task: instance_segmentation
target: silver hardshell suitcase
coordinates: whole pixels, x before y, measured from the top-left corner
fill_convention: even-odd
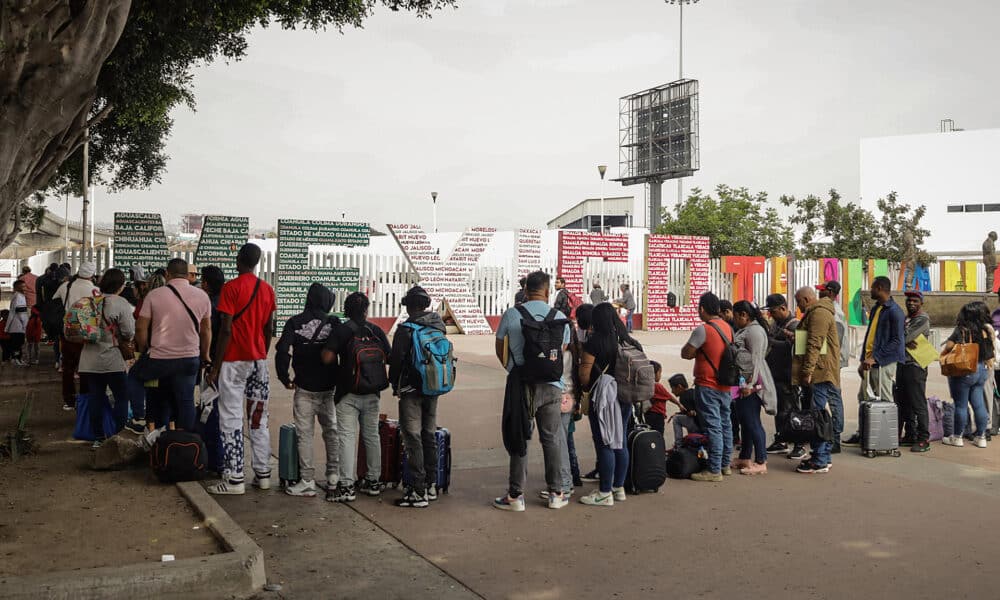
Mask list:
[[[881,454],[890,454],[895,457],[900,457],[898,430],[898,406],[893,402],[885,402],[878,398],[869,387],[869,396],[874,400],[861,403],[861,420],[860,427],[862,439],[861,444],[862,451],[868,458],[873,458]]]

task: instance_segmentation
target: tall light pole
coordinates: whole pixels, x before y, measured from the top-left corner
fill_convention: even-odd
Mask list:
[[[700,0],[664,0],[669,4],[677,4],[679,7],[679,61],[678,80],[683,79],[683,8],[685,4],[694,4]],[[677,203],[679,206],[683,198],[683,178],[679,177],[677,180]]]
[[[89,128],[85,130],[85,141],[83,149],[82,188],[83,201],[81,227],[81,262],[86,260],[87,246],[87,233],[89,198]]]
[[[62,262],[69,262],[69,226],[68,222],[69,206],[69,194],[64,192],[64,225],[63,229],[64,237],[64,257]]]
[[[600,233],[603,234],[605,225],[605,207],[604,203],[605,197],[605,189],[604,185],[605,179],[605,174],[607,169],[607,165],[598,165],[598,169],[601,179],[601,188],[600,211]]]
[[[438,232],[437,216],[437,207],[436,202],[438,195],[436,191],[431,193],[432,199],[432,217],[433,221],[432,224],[433,232],[436,233]]]

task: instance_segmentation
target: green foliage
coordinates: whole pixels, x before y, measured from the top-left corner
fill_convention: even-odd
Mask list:
[[[916,260],[925,266],[934,261],[936,257],[919,248],[930,232],[918,224],[927,211],[925,205],[913,208],[900,204],[895,191],[877,201],[878,215],[852,202],[841,204],[841,197],[835,189],[831,189],[826,200],[813,195],[798,199],[793,196],[783,196],[779,199],[782,205],[794,208],[795,212],[789,221],[799,232],[799,243],[795,253],[801,258],[818,258],[825,257],[885,259],[899,263],[904,257],[904,241],[907,228],[911,232],[916,249]]]
[[[664,209],[663,222],[657,229],[656,233],[670,235],[695,235],[711,237],[710,252],[712,257],[727,256],[778,256],[790,253],[794,246],[793,231],[778,214],[775,208],[767,206],[768,201],[766,192],[751,194],[747,188],[733,188],[721,184],[715,189],[715,198],[694,187],[685,201],[674,208],[674,215]]]
[[[173,124],[170,114],[175,107],[184,106],[194,109],[193,68],[216,59],[240,60],[248,49],[247,37],[255,27],[279,26],[285,29],[342,30],[346,27],[360,27],[379,5],[393,11],[412,11],[419,17],[428,17],[433,11],[455,5],[456,0],[169,0],[133,0],[127,22],[117,45],[100,72],[92,115],[110,105],[112,109],[109,116],[91,131],[90,158],[92,180],[116,190],[147,187],[161,178],[168,160],[164,148]],[[65,161],[49,185],[50,191],[78,193],[82,185],[82,152],[81,148]]]

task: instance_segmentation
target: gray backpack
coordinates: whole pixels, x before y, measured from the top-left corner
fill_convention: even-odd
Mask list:
[[[647,409],[653,396],[655,381],[654,370],[651,362],[642,351],[624,341],[620,341],[618,347],[614,377],[618,386],[618,400],[624,404],[640,404],[643,410]]]

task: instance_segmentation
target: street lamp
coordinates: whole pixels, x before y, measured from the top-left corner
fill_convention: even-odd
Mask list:
[[[438,195],[436,191],[431,193],[432,199],[433,228],[433,232],[436,233],[438,232],[437,216],[437,209],[436,202]]]
[[[679,7],[679,63],[678,80],[683,79],[683,8],[685,4],[694,4],[700,0],[664,0],[669,4],[677,4]],[[680,205],[683,197],[683,178],[679,177],[677,180],[677,204]]]
[[[600,232],[603,234],[605,230],[604,227],[605,207],[604,203],[605,195],[605,190],[604,186],[605,178],[605,174],[607,169],[607,165],[598,165],[598,169],[601,179],[601,190],[600,213]]]

